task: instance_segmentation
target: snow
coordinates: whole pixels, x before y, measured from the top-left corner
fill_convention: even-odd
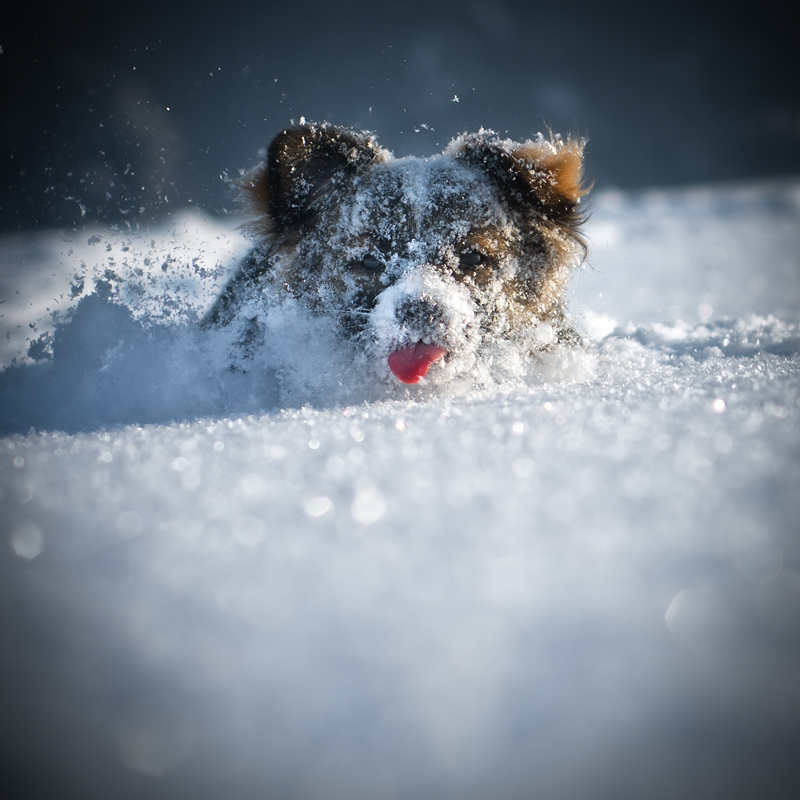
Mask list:
[[[0,242],[4,373],[0,374],[0,518],[7,544],[0,557],[4,735],[12,780],[82,796],[370,798],[599,797],[793,797],[800,718],[800,491],[800,182],[786,182],[596,196],[589,225],[590,261],[571,283],[571,305],[589,341],[584,351],[559,350],[532,372],[511,364],[503,381],[454,386],[386,384],[358,369],[358,355],[291,303],[272,309],[268,349],[236,363],[235,330],[208,330],[195,324],[247,247],[235,224],[188,213],[160,231],[100,229],[6,237]]]

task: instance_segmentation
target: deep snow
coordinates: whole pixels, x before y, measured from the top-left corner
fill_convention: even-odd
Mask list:
[[[296,308],[275,310],[272,350],[258,355],[260,369],[231,371],[232,333],[199,330],[194,323],[247,246],[232,222],[187,215],[160,231],[96,229],[5,238],[0,242],[4,362],[11,365],[0,376],[0,478],[3,534],[0,668],[7,775],[30,795],[38,788],[69,796],[374,798],[595,797],[795,797],[800,776],[796,755],[800,734],[800,427],[800,182],[782,183],[598,196],[588,228],[591,259],[571,284],[572,306],[590,340],[585,352],[559,352],[537,369],[478,387],[384,387],[349,370],[351,352]]]

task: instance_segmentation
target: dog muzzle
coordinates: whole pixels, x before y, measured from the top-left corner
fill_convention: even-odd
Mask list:
[[[415,384],[426,376],[431,366],[446,359],[449,365],[453,359],[460,360],[465,350],[470,350],[476,321],[473,303],[466,289],[437,273],[434,267],[422,266],[409,270],[392,285],[382,292],[370,316],[369,328],[372,341],[372,352],[385,358],[392,375],[404,384]]]

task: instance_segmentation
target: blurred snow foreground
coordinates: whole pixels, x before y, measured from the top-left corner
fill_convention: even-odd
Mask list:
[[[0,241],[4,373],[0,373],[0,477],[3,772],[21,796],[259,798],[765,798],[798,796],[800,725],[800,182],[597,198],[589,227],[591,262],[573,281],[571,306],[587,335],[588,347],[527,366],[509,357],[505,379],[438,390],[370,382],[353,367],[358,357],[328,329],[289,304],[271,309],[269,346],[231,370],[237,330],[208,331],[195,324],[247,246],[232,225],[188,215],[158,232],[91,230],[69,235],[8,236]]]

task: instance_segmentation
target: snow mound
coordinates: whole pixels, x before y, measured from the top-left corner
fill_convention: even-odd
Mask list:
[[[0,374],[0,397],[4,410],[0,431],[26,433],[29,429],[75,431],[129,424],[167,423],[194,419],[270,413],[282,408],[316,407],[325,408],[387,400],[451,398],[492,390],[507,393],[519,388],[585,382],[597,376],[597,357],[604,357],[601,372],[613,376],[623,356],[631,363],[644,363],[658,381],[658,365],[704,360],[721,375],[743,369],[734,360],[768,354],[789,357],[800,354],[798,325],[752,315],[740,320],[616,327],[613,332],[580,348],[556,346],[533,361],[516,348],[497,343],[495,375],[480,373],[467,380],[408,387],[387,382],[357,345],[340,337],[333,321],[311,313],[292,300],[273,305],[262,317],[263,339],[242,344],[248,322],[210,329],[194,323],[167,324],[133,312],[99,291],[82,298],[64,321],[57,323],[50,341],[50,357],[33,364],[12,365]]]
[[[644,345],[659,350],[671,356],[687,356],[696,360],[729,356],[733,357],[756,356],[765,353],[787,356],[797,355],[800,351],[800,329],[798,325],[777,320],[771,315],[765,318],[748,314],[745,318],[737,320],[721,320],[693,325],[681,320],[673,324],[656,323],[651,328],[627,326],[614,332],[615,337],[632,338]]]
[[[516,386],[585,380],[593,374],[594,355],[588,350],[556,346],[536,360],[522,354],[517,347],[499,343],[494,353],[494,369],[448,383],[428,380],[410,389],[385,377],[388,369],[382,359],[377,365],[357,344],[342,337],[334,320],[313,313],[291,299],[263,307],[227,326],[209,327],[194,322],[168,322],[135,312],[101,289],[84,296],[64,319],[56,323],[38,363],[13,364],[0,373],[0,400],[4,409],[0,432],[26,432],[30,429],[76,431],[126,424],[166,423],[200,418],[269,413],[281,408],[324,407],[396,399],[454,397],[493,387],[506,391]],[[253,319],[258,319],[260,335],[252,336]]]

